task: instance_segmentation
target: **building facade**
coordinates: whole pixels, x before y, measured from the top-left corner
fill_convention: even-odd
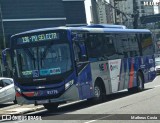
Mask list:
[[[125,13],[127,17],[127,21],[125,23],[124,20],[125,19],[120,19],[122,20],[121,23],[123,23],[128,27],[131,28],[133,28],[134,15],[137,14],[139,15],[137,15],[138,19],[138,24],[139,28],[141,25],[140,21],[140,17],[149,15],[153,15],[154,13],[154,6],[150,5],[146,6],[145,4],[144,6],[144,2],[153,2],[153,0],[135,0],[137,1],[131,0],[122,1],[124,0],[118,2],[119,6],[118,9]]]
[[[92,1],[92,5],[91,9],[92,7],[91,11],[92,15],[92,20],[94,24],[98,24],[96,23],[103,24],[112,24],[114,23],[113,12],[113,8],[110,3],[105,0],[90,0]]]
[[[86,16],[85,11],[84,0],[14,0],[14,3],[13,0],[3,0],[0,2],[1,8],[1,25],[3,25],[3,27],[1,26],[0,40],[2,40],[4,35],[5,37],[6,43],[8,43],[10,36],[16,33],[29,30],[40,28],[54,27],[56,26],[75,25],[77,24],[82,25],[86,24]]]
[[[86,15],[85,11],[84,0],[13,0],[1,0],[0,3],[0,50],[1,50],[10,45],[9,42],[11,35],[25,31],[30,30],[41,28],[45,28],[52,27],[61,26],[80,25],[85,25],[87,24],[86,19]],[[3,71],[2,68],[1,66],[1,71]]]
[[[140,22],[140,17],[149,15],[153,15],[154,13],[154,6],[152,5],[145,5],[144,2],[152,3],[154,1],[152,0],[91,0],[94,1],[94,6],[92,3],[92,11],[94,11],[94,14],[91,15],[94,17],[92,17],[94,21],[96,19],[94,18],[98,18],[98,23],[115,24],[121,24],[126,26],[129,28],[143,28],[143,26]],[[97,13],[97,16],[95,16],[95,13]],[[93,22],[94,24],[95,22],[93,21]],[[96,4],[96,8],[95,6]]]

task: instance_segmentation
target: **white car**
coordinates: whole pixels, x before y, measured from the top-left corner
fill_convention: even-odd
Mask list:
[[[0,104],[7,103],[7,102],[11,102],[14,101],[12,102],[17,103],[15,94],[15,90],[13,82],[13,79],[11,78],[0,77]]]
[[[158,76],[159,73],[160,75],[160,57],[156,58],[155,59],[155,70]]]

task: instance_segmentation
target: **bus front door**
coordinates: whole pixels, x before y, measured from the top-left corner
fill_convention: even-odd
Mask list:
[[[92,90],[93,92],[91,85],[92,87],[91,80],[91,71],[90,62],[88,60],[87,54],[85,50],[85,46],[84,42],[80,42],[78,43],[74,43],[74,52],[76,64],[77,80],[78,85],[79,83],[80,89],[79,87],[80,98],[82,99],[86,99],[91,97],[92,95],[93,97],[93,93]]]

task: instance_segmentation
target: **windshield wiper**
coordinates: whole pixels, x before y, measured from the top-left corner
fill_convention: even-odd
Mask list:
[[[45,49],[43,53],[42,54],[41,60],[42,58],[42,60],[46,57],[48,50],[52,45],[52,42],[48,44]]]
[[[35,69],[36,67],[35,60],[36,60],[34,56],[31,52],[30,50],[25,48],[26,49],[23,49],[29,57],[33,60],[34,66]]]
[[[42,62],[45,58],[47,55],[47,53],[50,47],[52,46],[53,42],[52,42],[50,43],[46,46],[46,47],[43,52],[40,52],[40,64],[42,68]]]

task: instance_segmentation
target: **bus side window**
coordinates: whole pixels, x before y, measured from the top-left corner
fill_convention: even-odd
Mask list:
[[[142,51],[143,55],[152,55],[154,52],[154,46],[153,46],[151,34],[143,34],[141,38],[141,43]]]
[[[116,54],[116,50],[114,44],[113,37],[110,35],[104,35],[104,41],[105,41],[102,47],[103,47],[104,56],[107,56],[109,60],[109,57],[115,55]]]
[[[87,47],[88,55],[91,59],[95,60],[99,60],[101,61],[116,58],[114,59],[118,58],[118,54],[116,52],[116,48],[115,46],[116,44],[114,40],[115,40],[111,34],[89,34],[88,39],[86,45],[87,43]]]
[[[140,54],[139,48],[138,45],[138,41],[135,34],[131,34],[125,35],[127,34],[120,34],[122,35],[117,35],[116,42],[117,40],[116,44],[117,42],[117,53],[119,54],[119,58],[125,58],[139,56]]]
[[[89,34],[88,37],[88,39],[86,43],[87,47],[88,55],[90,58],[95,58],[99,57],[99,52],[98,52],[100,47],[99,46],[100,42],[99,44],[98,37],[98,35],[96,34]]]
[[[116,51],[117,53],[119,58],[128,58],[129,56],[129,52],[128,51],[129,49],[128,44],[128,40],[127,35],[122,33],[123,34],[117,34],[116,37],[116,42],[115,40],[116,44]]]
[[[140,55],[138,45],[138,41],[135,35],[136,34],[130,34],[128,37],[129,49],[130,53],[130,57],[140,56],[138,55]]]
[[[74,49],[75,59],[77,62],[82,61],[86,61],[87,60],[87,56],[84,42],[75,42],[73,45]]]
[[[79,55],[80,49],[77,45],[76,43],[73,43],[74,54],[75,56],[75,61],[79,61],[77,62],[81,61],[79,59]]]

